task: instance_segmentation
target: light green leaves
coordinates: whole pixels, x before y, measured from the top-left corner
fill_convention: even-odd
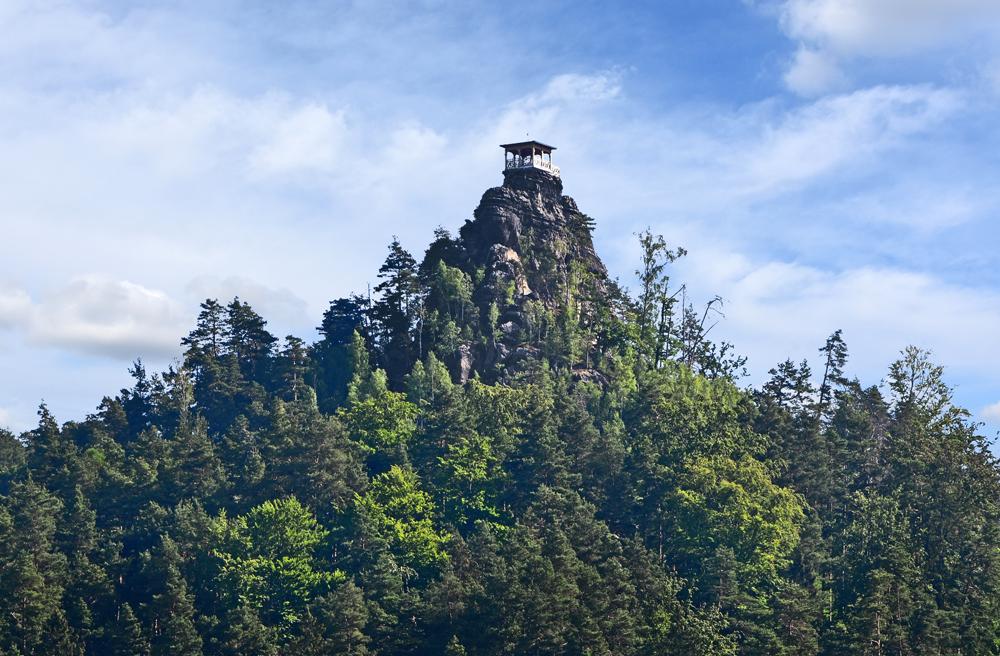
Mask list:
[[[414,567],[425,567],[442,563],[447,557],[443,548],[448,537],[435,529],[433,521],[434,505],[430,495],[420,489],[417,474],[394,465],[386,472],[374,478],[367,492],[356,499],[357,506],[369,528],[388,543],[394,554],[404,562]]]

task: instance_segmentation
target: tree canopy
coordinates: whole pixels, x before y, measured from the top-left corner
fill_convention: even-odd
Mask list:
[[[927,351],[907,347],[889,368],[884,386],[867,386],[850,376],[847,344],[838,329],[818,348],[816,362],[780,362],[757,390],[740,380],[744,359],[708,338],[718,300],[696,310],[667,273],[684,251],[647,232],[640,236],[639,288],[633,296],[592,267],[568,266],[555,253],[493,248],[487,263],[441,229],[420,264],[394,239],[372,295],[332,300],[313,344],[290,335],[280,342],[248,302],[205,300],[184,345],[184,362],[160,374],[134,363],[131,383],[82,420],[61,423],[42,404],[37,427],[18,436],[0,429],[0,654],[265,655],[684,655],[1000,654],[1000,466]],[[571,229],[585,235],[592,226],[584,220]]]

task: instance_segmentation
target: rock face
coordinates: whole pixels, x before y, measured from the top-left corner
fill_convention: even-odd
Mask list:
[[[540,357],[542,341],[550,329],[543,322],[550,322],[587,288],[590,298],[599,298],[609,285],[606,269],[594,250],[591,220],[580,211],[572,198],[563,195],[561,179],[545,171],[530,168],[505,170],[504,185],[486,190],[473,216],[461,229],[459,243],[466,259],[463,268],[478,275],[474,299],[492,337],[486,344],[471,345],[463,352],[457,376],[462,381],[474,370],[488,379],[525,368]]]
[[[535,298],[550,308],[563,300],[559,296],[574,277],[579,278],[585,275],[602,285],[606,283],[608,273],[594,250],[590,229],[590,219],[580,212],[573,198],[562,195],[562,184],[559,178],[539,169],[507,169],[503,186],[486,190],[473,218],[460,229],[460,239],[473,266],[483,267],[495,284],[502,280],[513,285],[516,296]]]

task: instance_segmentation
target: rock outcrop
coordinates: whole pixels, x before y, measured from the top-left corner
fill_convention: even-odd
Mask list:
[[[562,195],[562,184],[559,178],[539,169],[507,169],[503,186],[487,189],[474,213],[474,218],[460,229],[461,242],[473,266],[483,267],[487,274],[512,283],[517,296],[536,298],[551,308],[564,300],[561,296],[574,277],[587,276],[603,287],[607,279],[607,271],[594,250],[589,218],[581,212],[572,198]]]
[[[505,170],[504,185],[486,190],[473,216],[461,229],[459,242],[465,259],[463,268],[476,274],[477,284],[473,298],[484,318],[494,314],[486,329],[492,336],[484,343],[467,346],[456,366],[458,379],[465,380],[473,370],[488,379],[521,370],[541,356],[541,342],[552,327],[539,325],[545,321],[550,323],[586,290],[589,299],[599,298],[610,287],[606,269],[594,250],[591,219],[581,212],[572,198],[563,195],[561,179],[543,170],[530,168]]]

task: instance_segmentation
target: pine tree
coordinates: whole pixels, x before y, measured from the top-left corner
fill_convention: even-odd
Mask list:
[[[306,383],[307,377],[312,367],[304,341],[289,334],[285,339],[285,344],[278,355],[277,365],[279,381],[279,394],[288,401],[295,403],[312,397],[313,391]]]
[[[222,441],[223,464],[227,475],[229,486],[233,491],[233,500],[238,507],[248,507],[259,498],[259,486],[264,479],[267,466],[262,450],[261,440],[257,433],[251,430],[246,417],[240,414],[230,426]]]
[[[247,380],[259,382],[266,381],[268,362],[277,339],[265,329],[266,321],[252,309],[248,303],[240,301],[237,296],[226,308],[224,343],[227,352],[235,358],[243,375]]]
[[[838,329],[828,338],[824,346],[819,351],[825,358],[822,380],[818,390],[818,398],[816,406],[816,414],[817,422],[827,414],[834,395],[835,386],[843,386],[846,382],[843,371],[847,358],[847,348],[842,336],[842,331]]]
[[[69,495],[73,489],[72,474],[75,469],[75,462],[78,454],[76,446],[71,438],[61,430],[47,406],[43,402],[38,409],[39,422],[37,428],[27,434],[28,452],[28,464],[33,477],[41,484]]]
[[[66,623],[60,605],[66,579],[67,562],[65,556],[54,548],[58,518],[62,509],[61,501],[43,488],[30,480],[14,484],[0,509],[0,645],[9,645],[25,654],[31,654],[42,648],[53,630]]]
[[[364,339],[366,328],[367,299],[359,296],[352,296],[333,300],[325,314],[318,330],[323,337],[312,347],[316,366],[316,391],[320,408],[327,413],[333,411],[346,401],[348,386],[358,369],[368,367],[368,354]],[[361,353],[356,348],[357,341],[361,343]],[[359,357],[362,352],[364,357],[363,367]]]
[[[181,341],[182,345],[187,346],[186,358],[195,364],[203,366],[207,363],[218,359],[223,353],[226,328],[225,308],[214,299],[206,299],[201,305],[201,311],[198,316],[195,329]]]
[[[369,652],[367,648],[369,640],[363,631],[368,619],[368,613],[362,592],[353,582],[347,581],[313,602],[309,608],[308,618],[304,621],[299,636],[292,642],[295,653],[311,655],[336,654],[344,656],[366,656]]]
[[[173,439],[168,441],[169,452],[164,466],[162,488],[166,498],[173,504],[186,497],[205,499],[211,499],[225,482],[225,475],[223,467],[216,453],[215,445],[208,435],[207,421],[200,419],[191,424],[185,421],[178,427]]]
[[[117,620],[111,631],[112,652],[113,656],[147,656],[150,652],[149,642],[146,638],[139,622],[128,603],[123,603],[119,610]]]
[[[218,651],[220,656],[242,656],[251,654],[255,656],[275,656],[278,652],[276,637],[273,631],[262,624],[258,615],[253,609],[242,604],[227,613],[223,623],[223,638]]]
[[[401,245],[395,237],[389,248],[389,253],[377,276],[382,280],[373,290],[379,295],[371,310],[374,330],[382,364],[393,387],[398,388],[416,356],[412,336],[417,316],[419,296],[419,280],[414,259]]]
[[[0,428],[0,490],[5,489],[4,482],[17,475],[26,462],[27,454],[24,444],[16,438],[14,434],[6,429]]]
[[[101,624],[107,619],[102,611],[113,605],[114,591],[106,573],[97,562],[102,554],[98,553],[98,537],[96,525],[96,514],[81,489],[77,487],[71,500],[66,504],[57,534],[56,540],[68,561],[68,575],[62,604],[68,626],[73,632],[81,647],[86,646],[91,650],[95,647],[103,632]]]
[[[452,636],[451,640],[448,643],[445,650],[445,656],[466,656],[467,652],[459,640],[457,636]]]
[[[153,594],[150,606],[153,627],[152,656],[200,656],[202,652],[202,639],[196,628],[194,603],[181,570],[182,559],[175,542],[165,534],[152,562],[153,572],[153,579],[157,581],[158,591]]]

